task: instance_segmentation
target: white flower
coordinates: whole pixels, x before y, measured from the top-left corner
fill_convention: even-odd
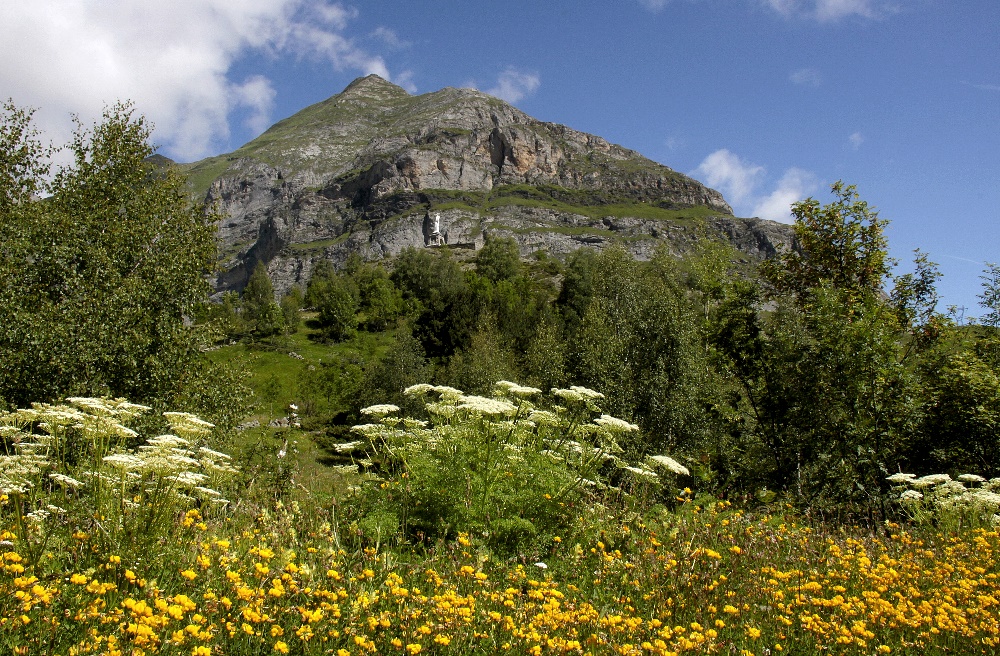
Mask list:
[[[68,488],[75,489],[84,485],[83,483],[71,477],[58,473],[50,473],[48,477],[63,486]]]
[[[669,471],[679,475],[688,476],[690,475],[689,470],[674,459],[664,455],[652,455],[647,458],[655,464],[660,466]]]
[[[433,387],[432,390],[440,394],[442,400],[447,401],[457,401],[464,396],[464,391],[449,386],[439,385]]]
[[[421,396],[434,389],[434,386],[426,383],[420,383],[406,388],[403,392],[405,396]]]
[[[512,404],[506,401],[473,395],[461,397],[458,408],[467,410],[478,413],[489,415],[512,415],[517,412],[517,408]]]
[[[659,478],[657,474],[650,470],[640,467],[626,466],[622,468],[637,476],[648,478]]]
[[[542,569],[547,569],[548,567],[546,563],[542,562],[537,562],[533,564],[535,565],[534,566],[539,568]]]
[[[379,416],[397,412],[401,409],[397,406],[392,404],[377,404],[361,409],[361,413],[369,415],[374,415]]]
[[[918,488],[930,487],[936,485],[942,484],[952,480],[948,474],[930,474],[909,482],[913,487]]]
[[[974,483],[979,483],[987,481],[985,478],[979,475],[973,474],[961,474],[956,478],[960,481]]]
[[[201,486],[194,487],[194,491],[198,492],[210,497],[221,497],[221,493],[213,489]]]
[[[615,417],[604,414],[593,422],[609,430],[617,432],[631,432],[638,431],[640,428],[636,425]]]
[[[187,440],[172,434],[164,434],[147,440],[147,444],[166,447],[175,447],[186,446],[191,443]]]
[[[344,443],[337,445],[331,447],[339,453],[351,452],[365,445],[364,441],[355,441],[353,442]],[[360,427],[353,427],[356,429]]]
[[[221,452],[215,451],[206,447],[199,447],[198,451],[202,454],[210,458],[217,458],[225,460],[231,460],[231,456],[227,454]]]
[[[520,396],[528,396],[541,393],[541,390],[537,388],[520,385],[510,381],[502,380],[496,383],[496,387],[509,394]]]
[[[904,473],[896,473],[886,478],[889,482],[896,483],[908,483],[916,478],[916,474]]]
[[[561,422],[559,416],[552,412],[544,410],[533,410],[528,417],[528,420],[539,425],[552,426],[559,425]]]
[[[133,470],[142,469],[144,462],[142,459],[135,455],[127,453],[115,453],[103,458],[103,461],[114,467],[128,471]]]
[[[605,395],[601,393],[582,386],[570,386],[570,390],[571,390],[579,394],[586,399],[601,399],[605,398]]]
[[[923,498],[923,494],[918,491],[914,490],[906,490],[902,492],[899,498],[903,501],[914,501],[919,500]]]

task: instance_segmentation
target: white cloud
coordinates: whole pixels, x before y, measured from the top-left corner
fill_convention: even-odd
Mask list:
[[[692,174],[701,178],[711,187],[718,189],[732,202],[741,206],[753,194],[754,190],[765,171],[764,167],[744,162],[736,155],[726,149],[721,149],[710,154]]]
[[[863,135],[859,131],[851,134],[848,138],[853,150],[857,151],[864,142],[865,140]]]
[[[821,77],[820,73],[817,69],[809,68],[803,68],[795,71],[790,74],[789,78],[794,84],[805,85],[816,87],[820,86],[821,82]]]
[[[769,7],[783,16],[790,18],[808,18],[823,22],[829,22],[852,16],[873,19],[880,18],[899,10],[898,0],[761,0]]]
[[[386,45],[393,49],[404,49],[413,45],[408,41],[401,39],[395,31],[384,26],[380,26],[373,31],[370,36],[382,42]]]
[[[811,195],[818,187],[816,176],[810,172],[796,168],[789,168],[778,182],[776,189],[766,196],[757,200],[751,213],[755,216],[766,219],[782,222],[789,223],[793,220],[790,209],[791,205]]]
[[[521,72],[509,66],[499,75],[495,86],[485,91],[485,93],[502,99],[511,103],[515,103],[538,89],[541,84],[539,74]]]
[[[648,9],[655,12],[662,10],[669,2],[671,0],[639,0],[640,4],[641,4]]]
[[[131,0],[34,0],[0,4],[0,24],[4,24],[4,38],[0,44],[0,86],[18,105],[37,107],[36,124],[56,143],[66,142],[71,130],[70,113],[77,113],[85,123],[99,116],[103,107],[128,98],[157,127],[153,138],[178,159],[194,159],[211,153],[228,140],[231,112],[248,111],[247,123],[257,132],[269,124],[275,94],[271,81],[258,75],[234,80],[233,64],[252,52],[295,56],[328,63],[336,70],[390,76],[383,58],[363,50],[344,33],[357,11],[327,0],[174,0],[170,2],[135,2]]]
[[[718,189],[734,207],[737,214],[753,216],[787,223],[792,221],[790,205],[809,196],[818,186],[816,176],[805,170],[794,168],[787,169],[773,191],[769,193],[759,191],[766,174],[765,167],[741,160],[738,156],[723,148],[710,154],[691,175],[705,182],[708,186]]]

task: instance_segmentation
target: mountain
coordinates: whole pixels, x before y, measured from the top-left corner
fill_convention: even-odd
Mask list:
[[[182,166],[195,192],[222,214],[218,227],[224,267],[215,283],[217,291],[241,290],[257,262],[265,262],[278,293],[307,280],[315,263],[324,258],[342,262],[354,251],[369,260],[392,256],[408,246],[477,249],[490,235],[513,236],[524,256],[543,250],[557,257],[583,246],[599,248],[618,242],[638,258],[648,258],[661,242],[681,256],[700,238],[715,237],[728,240],[749,259],[765,258],[792,240],[788,226],[760,220],[736,218],[721,194],[682,174],[599,137],[534,119],[501,100],[474,90],[450,88],[415,96],[373,74],[353,81],[344,91],[281,121],[234,152]]]

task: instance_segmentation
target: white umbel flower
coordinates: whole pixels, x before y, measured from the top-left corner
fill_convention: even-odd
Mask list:
[[[400,408],[398,406],[391,404],[377,404],[361,409],[362,414],[378,416],[399,412]]]
[[[664,455],[652,455],[647,458],[657,465],[677,475],[689,476],[690,474],[689,470],[674,459]]]

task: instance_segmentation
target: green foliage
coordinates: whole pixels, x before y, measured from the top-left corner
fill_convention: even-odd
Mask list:
[[[824,206],[812,198],[793,204],[792,211],[797,241],[801,251],[793,250],[776,259],[766,261],[761,269],[766,280],[774,286],[779,293],[790,293],[801,303],[806,302],[809,290],[825,285],[841,290],[847,294],[844,300],[850,303],[859,299],[862,294],[880,291],[893,263],[887,252],[887,240],[884,233],[887,223],[858,196],[855,188],[838,181],[830,188],[837,200]]]
[[[58,525],[69,525],[95,535],[95,543],[105,551],[137,557],[179,528],[175,518],[191,508],[188,517],[201,516],[193,506],[200,505],[204,513],[222,512],[229,503],[218,489],[236,470],[230,465],[230,456],[206,447],[213,426],[188,413],[163,412],[166,421],[153,424],[154,430],[168,424],[170,432],[145,439],[129,426],[151,408],[117,399],[72,398],[69,405],[36,404],[33,408],[0,414],[0,431],[9,454],[0,456],[0,493],[11,501],[0,506],[0,520],[15,527],[15,535],[26,547],[29,562],[36,562],[47,548],[57,551],[68,546],[46,544]]]
[[[650,264],[637,262],[622,250],[610,249],[598,256],[590,273],[593,291],[578,329],[567,337],[570,353],[569,376],[589,386],[607,390],[610,411],[641,424],[649,442],[640,446],[647,452],[693,446],[710,427],[705,410],[706,394],[712,393],[706,377],[707,370],[692,307],[667,256],[662,254]]]
[[[243,321],[249,330],[252,337],[257,339],[270,337],[282,333],[285,329],[285,316],[282,308],[275,301],[273,288],[265,266],[258,262],[242,293],[240,310]]]
[[[405,538],[419,539],[470,533],[503,553],[530,553],[572,524],[590,496],[608,480],[601,472],[618,472],[629,479],[629,489],[659,484],[659,476],[649,467],[628,467],[615,456],[623,451],[617,441],[639,427],[603,414],[596,403],[604,396],[582,387],[553,390],[555,403],[547,411],[528,400],[540,398],[540,390],[502,381],[492,398],[469,395],[451,387],[422,384],[406,389],[406,395],[424,399],[429,422],[393,416],[400,410],[396,405],[375,405],[361,410],[379,422],[354,427],[366,439],[369,459],[378,465],[379,478],[371,482],[367,496],[368,518],[380,527],[388,516],[398,521]]]
[[[502,238],[493,236],[488,238],[483,248],[478,251],[475,258],[476,273],[494,283],[512,279],[519,275],[521,270],[521,263],[517,243],[510,237]]]
[[[286,334],[293,334],[298,331],[300,322],[300,312],[304,304],[304,295],[301,288],[296,284],[281,298],[280,305],[281,312],[283,316],[283,323]]]
[[[306,292],[305,301],[318,312],[317,322],[322,329],[324,338],[333,341],[342,341],[351,337],[358,325],[357,313],[359,306],[359,291],[353,280],[347,276],[338,274],[328,260],[322,260],[317,266],[311,278]]]
[[[16,407],[75,394],[124,396],[148,403],[173,405],[182,395],[202,397],[208,405],[234,405],[243,389],[213,389],[208,365],[199,351],[198,331],[184,324],[210,291],[204,275],[215,263],[214,218],[191,204],[182,179],[172,170],[155,169],[148,161],[150,127],[125,104],[106,109],[102,121],[89,129],[79,126],[68,148],[74,161],[45,180],[44,150],[29,127],[30,115],[7,104],[0,118],[3,162],[0,174],[0,314],[0,402]]]

